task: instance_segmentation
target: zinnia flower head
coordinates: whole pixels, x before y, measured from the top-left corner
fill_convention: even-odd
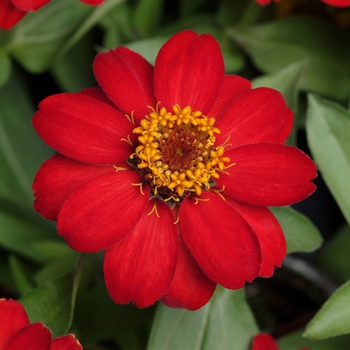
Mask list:
[[[175,35],[160,49],[154,67],[138,54],[124,47],[100,53],[95,58],[93,69],[100,87],[87,89],[77,93],[65,93],[51,96],[42,101],[33,120],[34,127],[42,139],[59,153],[42,165],[34,180],[35,209],[46,218],[57,221],[58,232],[72,249],[82,252],[106,251],[104,262],[105,281],[111,297],[118,303],[133,303],[142,308],[160,300],[168,306],[197,309],[211,298],[217,283],[229,289],[237,289],[258,276],[272,276],[275,266],[280,266],[286,252],[286,243],[281,227],[267,207],[287,205],[304,199],[316,189],[310,180],[316,177],[316,167],[309,157],[296,148],[283,144],[292,128],[292,113],[279,92],[268,88],[251,89],[250,82],[238,76],[224,74],[224,63],[218,43],[211,35],[200,35],[188,30]]]
[[[323,2],[329,5],[336,7],[346,7],[350,6],[350,0],[320,0]],[[271,3],[273,1],[276,3],[280,1],[281,0],[255,0],[257,3],[263,6],[264,6]]]
[[[279,348],[273,337],[269,334],[265,333],[263,333],[255,336],[254,336],[252,344],[251,350],[279,350]],[[309,350],[311,349],[305,348],[299,348],[299,350]]]
[[[52,333],[42,322],[31,323],[23,306],[17,301],[10,299],[0,299],[0,350],[19,350],[23,349],[32,350],[81,350],[82,347],[77,339],[71,334],[52,339]]]
[[[42,7],[50,2],[52,0],[0,0],[0,29],[6,30],[10,29],[20,21],[28,12],[32,11],[36,11]],[[78,0],[84,3],[91,5],[98,5],[102,4],[104,0]]]

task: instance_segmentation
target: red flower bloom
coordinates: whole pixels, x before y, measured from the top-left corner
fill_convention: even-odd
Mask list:
[[[263,6],[270,4],[272,1],[276,2],[276,3],[280,1],[281,0],[255,0],[257,3]]]
[[[320,0],[323,2],[329,5],[336,7],[346,7],[350,6],[350,0]],[[255,0],[257,3],[263,6],[264,6],[271,3],[273,1],[277,3],[281,0]]]
[[[350,6],[350,0],[320,0],[323,2],[329,5],[336,7],[346,7]]]
[[[255,336],[254,336],[251,350],[279,350],[279,348],[277,344],[271,335],[266,333],[262,333],[264,334],[259,334]],[[299,348],[299,350],[310,350],[307,348]]]
[[[30,324],[26,311],[20,303],[14,300],[0,299],[0,350],[13,350],[26,349],[47,350],[81,350],[82,347],[77,339],[71,334],[53,339],[51,332],[43,323],[39,322]]]
[[[266,206],[287,205],[302,200],[314,191],[315,185],[309,181],[316,176],[315,164],[303,153],[294,147],[283,145],[292,127],[292,114],[279,92],[266,88],[251,89],[250,81],[237,76],[224,74],[224,64],[218,43],[209,35],[198,35],[191,31],[183,31],[174,36],[161,48],[154,67],[138,54],[124,47],[98,54],[92,67],[101,88],[88,89],[78,93],[67,93],[51,96],[42,101],[33,120],[34,127],[42,139],[60,153],[43,164],[35,178],[33,186],[36,198],[34,208],[45,217],[57,221],[58,230],[72,249],[82,252],[94,252],[107,249],[104,262],[105,281],[111,297],[118,303],[133,303],[140,307],[151,305],[159,299],[169,306],[197,309],[209,300],[217,283],[231,289],[237,289],[258,276],[272,276],[275,267],[280,265],[286,253],[285,238],[278,222]]]
[[[52,0],[0,0],[0,29],[6,30],[10,29],[22,19],[27,13],[31,11],[35,11],[39,9],[43,6],[49,3]],[[78,0],[90,5],[98,5],[102,4],[104,0]]]

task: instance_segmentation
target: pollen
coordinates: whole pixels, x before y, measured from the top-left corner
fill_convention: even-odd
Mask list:
[[[168,111],[158,103],[156,109],[150,108],[151,112],[140,122],[140,126],[135,128],[133,132],[138,135],[138,144],[129,159],[129,163],[134,166],[151,188],[154,195],[159,197],[167,202],[179,202],[187,196],[192,194],[201,195],[204,190],[209,190],[212,186],[216,186],[215,181],[228,166],[230,159],[224,155],[224,146],[215,146],[216,136],[220,131],[215,125],[215,118],[208,118],[199,111],[193,111],[189,105],[182,109],[179,105],[172,106],[172,111]]]

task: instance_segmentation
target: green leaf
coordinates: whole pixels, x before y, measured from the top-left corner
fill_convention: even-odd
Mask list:
[[[16,257],[14,255],[10,255],[9,263],[12,275],[14,279],[17,289],[21,295],[25,294],[32,290],[35,286],[33,282],[32,277],[33,273],[29,270],[27,266]]]
[[[235,350],[244,350],[248,349],[251,342],[252,337],[259,331],[253,315],[248,305],[245,300],[244,289],[233,291],[219,287],[218,287],[210,306],[210,312],[207,325],[202,350],[213,350],[211,349],[223,350],[230,349],[234,343],[235,345]]]
[[[316,18],[305,16],[296,16],[281,20],[242,28],[229,29],[228,34],[248,52],[257,67],[267,73],[275,73],[295,62],[307,59],[310,64],[302,81],[302,89],[316,92],[337,100],[343,101],[347,100],[349,94],[348,55],[345,51],[344,42],[347,42],[346,34],[337,29],[331,24]]]
[[[163,7],[164,0],[139,0],[137,3],[135,8],[133,12],[133,22],[134,28],[141,37],[145,37],[149,35],[153,30],[156,26],[161,16]]]
[[[67,41],[73,32],[81,22],[93,8],[82,3],[76,0],[54,0],[38,11],[27,14],[25,18],[11,31],[11,36],[7,48],[28,71],[36,73],[44,71],[50,66],[58,51]]]
[[[0,210],[0,246],[1,246],[8,250],[16,253],[35,262],[44,262],[48,257],[35,248],[35,242],[39,240],[47,239],[48,236],[52,235],[52,231],[44,230],[42,226],[35,225],[31,222],[21,217],[15,216],[4,210]]]
[[[287,253],[300,252],[312,252],[317,249],[321,246],[323,240],[318,230],[310,220],[305,216],[289,207],[274,207],[270,208],[272,212],[278,220],[283,230],[287,243]]]
[[[76,273],[70,273],[64,276],[54,280],[34,290],[23,297],[20,300],[26,310],[31,322],[42,322],[51,329],[54,338],[67,333],[71,325],[74,313],[75,299],[81,275],[81,264],[82,260],[80,260]]]
[[[74,33],[69,39],[58,53],[57,55],[59,59],[68,51],[94,26],[110,11],[120,4],[126,0],[107,0],[103,4],[96,7],[93,7],[93,11],[91,13],[82,24]]]
[[[92,67],[93,60],[96,54],[95,50],[93,48],[95,36],[87,36],[83,38],[61,58],[56,60],[55,61],[52,66],[52,74],[63,91],[76,92],[88,87],[95,86],[96,82],[94,78]]]
[[[254,88],[261,87],[269,87],[277,90],[283,94],[289,107],[295,112],[298,110],[298,95],[301,81],[304,75],[307,68],[308,64],[307,60],[303,60],[292,64],[275,73],[270,74],[259,77],[253,80],[252,84]]]
[[[2,87],[8,80],[10,76],[11,70],[11,61],[6,52],[0,48],[0,87]]]
[[[326,272],[334,277],[339,281],[344,282],[350,279],[350,264],[345,264],[344,262],[348,261],[349,257],[350,245],[350,227],[345,225],[341,230],[331,237],[331,239],[326,241],[324,245],[321,250],[319,250],[316,257],[318,265]]]
[[[307,138],[310,149],[328,187],[332,193],[348,223],[350,223],[350,136],[350,113],[339,105],[322,99],[316,96],[310,95],[308,100],[309,105],[306,124]]]
[[[251,311],[245,300],[244,294],[244,290],[230,291],[219,286],[210,302],[197,311],[192,311],[177,309],[172,309],[160,304],[156,314],[147,350],[175,350],[179,349],[204,350],[224,350],[232,348],[232,344],[235,344],[235,350],[247,350],[254,334],[258,333],[258,329]]]
[[[343,350],[347,349],[350,342],[350,336],[342,336],[334,338],[327,339],[321,340],[313,340],[302,337],[302,331],[297,332],[293,333],[286,336],[278,339],[278,344],[281,350],[295,350],[301,348],[305,348],[317,350]]]
[[[304,336],[313,339],[322,339],[350,333],[350,281],[349,281],[343,285],[332,295],[308,324],[305,331]]]
[[[13,74],[7,84],[0,88],[0,162],[1,166],[0,181],[0,196],[13,201],[24,202],[31,208],[33,199],[31,188],[33,179],[35,174],[42,162],[53,153],[39,138],[33,129],[31,123],[31,119],[34,113],[34,108],[31,103],[22,81],[18,78],[17,74]]]
[[[151,323],[154,313],[154,306],[141,310],[130,304],[126,305],[121,305],[115,304],[108,294],[104,282],[102,282],[93,289],[81,294],[77,302],[76,311],[76,316],[74,322],[75,328],[79,330],[79,340],[86,343],[91,343],[104,341],[112,339],[117,339],[119,344],[123,340],[117,335],[125,335],[141,329],[146,329],[147,333],[151,327]]]

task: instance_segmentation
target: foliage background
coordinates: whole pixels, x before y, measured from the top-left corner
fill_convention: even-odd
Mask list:
[[[32,322],[43,321],[57,337],[69,331],[75,333],[85,349],[158,350],[249,349],[252,337],[259,332],[272,332],[283,350],[295,349],[302,346],[320,350],[348,349],[350,327],[350,267],[350,116],[349,112],[350,64],[350,8],[339,9],[326,5],[318,0],[285,0],[263,7],[253,1],[231,0],[212,1],[208,0],[106,0],[101,7],[89,7],[75,0],[53,0],[50,4],[35,13],[30,13],[13,29],[0,33],[0,297],[19,299],[26,308]],[[38,167],[53,153],[38,137],[31,126],[31,119],[41,99],[51,94],[66,91],[76,91],[96,85],[91,68],[95,53],[122,45],[137,51],[153,63],[159,48],[172,35],[183,28],[214,35],[221,45],[227,73],[238,74],[252,80],[254,86],[269,86],[281,91],[295,114],[294,129],[288,142],[298,146],[313,157],[319,168],[318,189],[311,197],[291,208],[272,208],[286,234],[289,256],[271,279],[258,279],[243,290],[231,291],[219,287],[210,303],[196,312],[168,308],[160,304],[140,311],[132,305],[116,305],[110,299],[104,285],[102,273],[102,253],[82,256],[70,250],[57,234],[54,223],[43,219],[33,211],[31,184]]]

